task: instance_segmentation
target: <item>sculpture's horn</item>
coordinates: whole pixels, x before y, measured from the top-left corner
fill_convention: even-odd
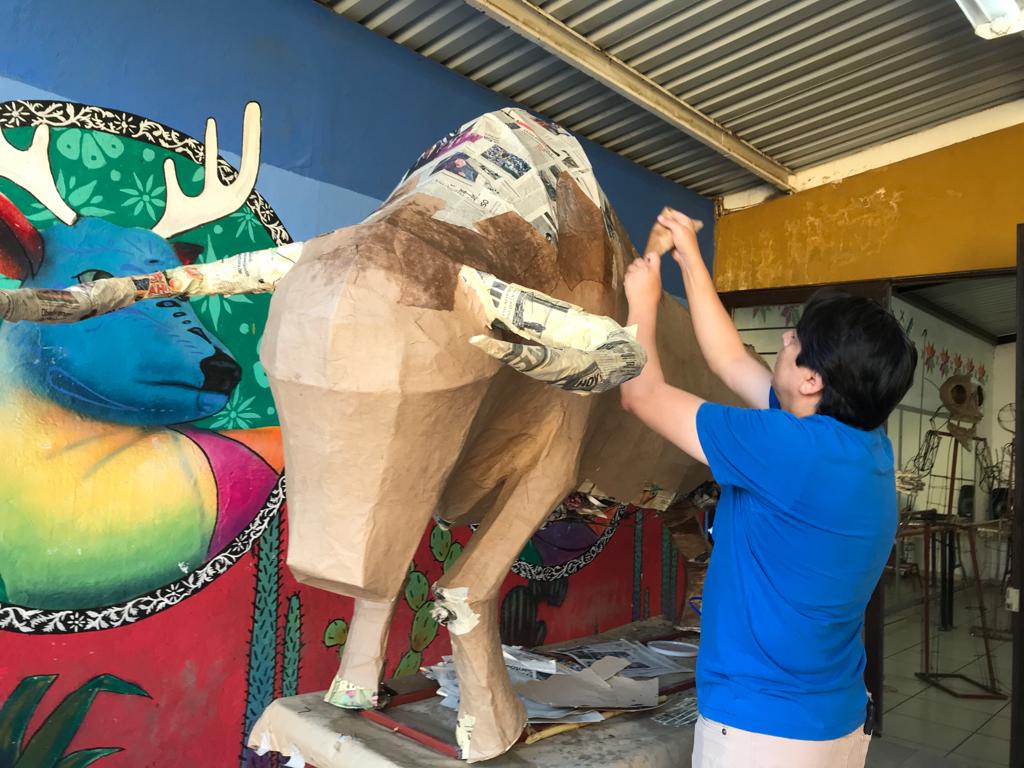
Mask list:
[[[143,300],[167,297],[193,297],[272,292],[278,281],[294,266],[301,254],[303,243],[297,242],[253,252],[241,253],[215,262],[177,267],[145,275],[105,278],[59,290],[28,288],[0,290],[0,320],[12,322],[27,321],[50,323],[71,323],[118,310]]]
[[[609,390],[638,375],[646,362],[646,354],[635,338],[635,330],[624,328],[610,318],[589,313],[581,308],[519,285],[504,282],[493,275],[468,267],[460,269],[460,277],[469,292],[478,298],[490,327],[507,330],[536,344],[508,342],[481,335],[472,337],[470,342],[491,356],[531,377],[579,394],[599,393]]]

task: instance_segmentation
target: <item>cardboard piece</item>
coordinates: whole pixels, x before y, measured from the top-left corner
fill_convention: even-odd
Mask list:
[[[666,510],[659,512],[659,518],[668,530],[677,549],[687,561],[692,561],[710,553],[711,549],[710,544],[704,533],[707,520],[711,519],[718,502],[720,490],[714,482],[707,482],[698,487],[685,496],[678,497]]]
[[[658,703],[658,678],[642,680],[631,679],[618,674],[630,664],[627,660],[614,657],[606,657],[595,662],[589,667],[568,675],[558,675],[545,679],[521,684],[516,688],[522,695],[553,706],[570,707],[589,707],[599,709],[632,709],[655,707]]]
[[[427,151],[385,203],[364,222],[255,258],[172,270],[120,285],[104,306],[121,306],[162,289],[175,292],[275,290],[260,352],[280,416],[288,478],[289,526],[288,564],[299,581],[356,599],[355,613],[331,699],[344,706],[374,706],[390,617],[421,534],[435,511],[448,521],[481,523],[467,548],[437,585],[437,605],[450,630],[461,692],[458,735],[465,760],[486,760],[511,748],[523,729],[526,714],[507,676],[498,635],[497,592],[515,557],[557,504],[584,481],[622,503],[644,501],[652,484],[663,489],[667,499],[704,481],[708,472],[622,410],[615,390],[584,398],[532,379],[500,363],[469,342],[476,336],[523,345],[524,317],[488,331],[490,321],[478,297],[460,286],[459,275],[474,270],[549,300],[552,306],[572,305],[590,314],[594,333],[555,334],[557,380],[579,390],[591,364],[598,368],[590,389],[615,378],[617,363],[637,370],[628,338],[615,337],[623,346],[597,364],[593,342],[620,333],[600,317],[623,323],[627,311],[622,281],[627,263],[636,255],[576,139],[559,127],[520,109],[505,109],[474,120]],[[728,391],[706,368],[684,307],[666,295],[659,306],[658,348],[668,381],[712,400],[731,401]],[[523,348],[515,353],[521,369],[553,359]],[[35,319],[74,320],[49,304]]]

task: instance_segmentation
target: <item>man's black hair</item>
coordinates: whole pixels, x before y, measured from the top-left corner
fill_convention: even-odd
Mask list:
[[[814,294],[805,306],[796,330],[801,349],[795,364],[816,371],[822,378],[824,386],[816,412],[862,430],[872,430],[882,425],[911,386],[917,362],[916,348],[892,314],[868,298],[856,297],[834,289],[822,289]]]

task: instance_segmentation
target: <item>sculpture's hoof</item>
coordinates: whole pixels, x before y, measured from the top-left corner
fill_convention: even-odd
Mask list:
[[[362,710],[377,708],[380,697],[378,689],[369,689],[358,686],[336,677],[324,697],[324,701],[340,708]]]
[[[495,712],[484,712],[479,719],[467,713],[460,712],[456,736],[461,758],[467,762],[474,763],[489,760],[504,754],[516,744],[527,724],[526,714],[521,702],[517,698],[514,703],[513,712],[506,718],[497,717]]]

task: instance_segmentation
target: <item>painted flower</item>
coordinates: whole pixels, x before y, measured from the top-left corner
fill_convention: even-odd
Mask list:
[[[90,622],[89,617],[81,613],[73,612],[66,617],[65,624],[70,631],[83,631],[89,628]]]
[[[953,367],[954,373],[959,373],[963,368],[963,359],[961,353],[955,353],[953,360]]]
[[[128,115],[121,113],[113,118],[109,127],[113,133],[126,136],[135,133],[137,128],[133,120],[130,119]]]
[[[97,185],[96,180],[80,185],[76,176],[65,177],[63,171],[59,171],[55,182],[57,190],[63,200],[80,214],[86,216],[105,217],[114,211],[98,206],[105,198],[101,195],[93,193]],[[57,219],[45,206],[38,202],[34,202],[30,205],[33,211],[25,216],[31,221],[46,224]]]
[[[28,108],[22,103],[14,101],[5,104],[3,108],[3,116],[4,122],[10,125],[21,125],[29,115]]]
[[[239,210],[229,216],[229,220],[237,224],[237,229],[235,233],[236,238],[240,237],[243,232],[250,241],[255,241],[256,233],[262,230],[262,224],[251,209],[246,205]]]
[[[120,189],[125,196],[125,200],[122,204],[122,207],[134,206],[132,213],[137,216],[144,208],[149,217],[155,219],[157,215],[156,209],[161,209],[165,207],[165,202],[162,196],[165,190],[164,186],[155,186],[155,178],[152,174],[147,177],[145,181],[141,180],[137,173],[133,172],[134,186]]]
[[[108,159],[118,159],[124,153],[124,144],[123,140],[113,135],[101,132],[89,131],[77,128],[70,128],[61,131],[57,138],[56,145],[58,152],[64,157],[73,161],[80,161],[87,169],[94,170],[106,166]]]
[[[930,372],[935,368],[935,362],[936,350],[934,344],[928,341],[925,345],[924,353],[924,359],[923,363],[926,370]]]
[[[972,358],[968,358],[964,370],[965,373],[969,375],[975,371],[975,363]]]
[[[950,365],[950,356],[948,351],[944,349],[939,353],[939,369],[941,374],[945,376],[948,373]]]
[[[980,383],[985,383],[987,379],[987,372],[986,367],[982,364],[977,367],[976,375],[977,379]]]
[[[164,588],[163,592],[166,600],[173,603],[176,603],[188,596],[189,592],[185,587],[177,583],[173,583]]]
[[[253,422],[259,418],[259,414],[250,409],[256,397],[242,398],[242,389],[237,387],[225,407],[217,415],[212,424],[213,428],[222,429],[249,428]]]

